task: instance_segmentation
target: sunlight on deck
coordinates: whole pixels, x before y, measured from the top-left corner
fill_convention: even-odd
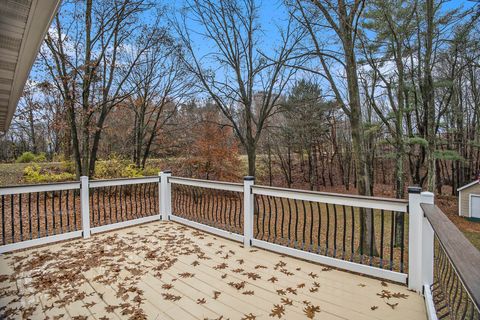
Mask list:
[[[29,318],[36,319],[172,319],[357,319],[426,319],[423,298],[405,287],[329,268],[254,248],[244,248],[239,244],[174,223],[160,221],[144,225],[97,235],[88,240],[81,239],[0,256],[0,313],[7,319]]]

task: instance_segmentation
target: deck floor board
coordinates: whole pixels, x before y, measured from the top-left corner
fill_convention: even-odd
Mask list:
[[[379,319],[427,319],[422,297],[403,286],[337,270],[256,248],[244,248],[241,244],[171,222],[159,221],[96,235],[87,240],[79,239],[0,256],[0,317],[11,319],[25,318],[36,319],[164,319],[310,319]]]

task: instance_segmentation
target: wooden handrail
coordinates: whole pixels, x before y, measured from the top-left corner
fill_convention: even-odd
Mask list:
[[[425,215],[432,227],[438,240],[449,258],[457,274],[462,281],[465,288],[470,295],[477,308],[480,308],[480,251],[476,249],[457,227],[451,221],[437,206],[430,204],[420,204],[423,210]]]

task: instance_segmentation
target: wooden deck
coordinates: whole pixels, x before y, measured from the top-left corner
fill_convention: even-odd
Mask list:
[[[97,235],[88,240],[81,239],[0,256],[0,318],[15,319],[25,318],[34,319],[191,319],[362,319],[426,319],[423,298],[405,287],[329,268],[254,248],[244,248],[239,244],[174,223],[160,221],[144,225]]]

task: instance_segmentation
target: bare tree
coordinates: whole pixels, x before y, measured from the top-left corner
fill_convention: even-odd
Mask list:
[[[296,71],[292,68],[287,68],[286,63],[290,58],[300,36],[298,33],[294,33],[292,21],[288,20],[286,30],[280,30],[281,42],[275,52],[274,57],[269,57],[261,51],[260,38],[261,31],[258,21],[258,7],[255,0],[229,0],[225,1],[205,0],[193,0],[188,2],[181,17],[174,18],[174,25],[187,53],[183,59],[187,68],[196,78],[199,89],[208,94],[225,116],[246,151],[248,158],[248,174],[254,176],[255,169],[257,145],[268,118],[275,112],[282,93],[289,80]],[[194,47],[195,43],[192,37],[192,33],[204,38],[203,49],[211,45],[211,50],[203,55]],[[195,30],[191,29],[194,24]]]
[[[132,89],[132,93],[127,100],[127,104],[134,113],[133,139],[134,141],[133,160],[137,167],[144,168],[154,141],[164,126],[174,115],[179,104],[188,98],[192,84],[180,62],[180,57],[182,53],[181,47],[175,43],[166,30],[151,49],[145,51],[132,71],[128,84]],[[132,58],[135,59],[135,53]]]
[[[365,5],[365,0],[339,0],[334,4],[328,0],[316,0],[309,2],[295,0],[288,2],[291,13],[303,28],[308,32],[310,41],[300,54],[311,58],[318,59],[321,68],[316,67],[297,66],[300,68],[324,77],[329,83],[337,102],[348,117],[350,124],[353,153],[355,164],[356,182],[358,193],[362,195],[371,196],[373,192],[370,170],[372,165],[368,162],[360,96],[360,90],[357,69],[356,44],[358,37],[358,27]],[[365,234],[362,245],[363,249],[375,248],[374,237],[367,236],[373,233],[371,220],[372,212],[368,210],[361,216]],[[346,98],[341,87],[341,79],[335,76],[334,68],[339,68],[346,79]]]
[[[64,5],[74,5],[74,9],[70,12],[71,16],[63,19],[61,10],[54,20],[53,26],[46,37],[46,49],[42,53],[46,67],[63,98],[70,130],[71,142],[77,175],[93,175],[101,136],[105,121],[111,110],[130,95],[125,90],[125,84],[142,53],[153,45],[158,38],[159,33],[156,27],[161,16],[161,11],[150,27],[138,21],[139,15],[154,8],[153,4],[146,0],[124,0],[120,1],[104,0],[93,3],[92,0],[87,0],[84,5],[77,3]],[[138,45],[135,58],[127,64],[124,57],[132,41]]]

